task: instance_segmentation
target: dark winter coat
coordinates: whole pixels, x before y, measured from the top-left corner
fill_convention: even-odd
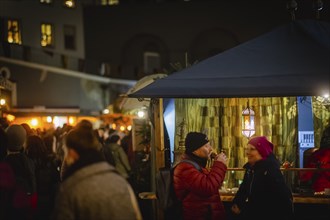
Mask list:
[[[247,164],[243,167],[246,169],[243,181],[233,201],[234,204],[237,204],[241,211],[239,218],[240,219],[292,219],[293,209],[293,200],[291,191],[287,186],[280,170],[279,163],[273,154],[271,154],[264,160],[259,160],[253,167]]]
[[[124,150],[121,146],[115,143],[110,143],[105,146],[105,148],[109,148],[109,149],[112,153],[114,161],[114,165],[117,171],[125,178],[129,178],[129,177],[131,170],[130,163],[129,163],[127,155]]]
[[[14,178],[12,182],[13,191],[10,197],[12,201],[12,206],[8,207],[9,209],[7,210],[10,217],[5,219],[23,219],[21,220],[30,219],[34,219],[35,214],[37,207],[37,200],[36,185],[35,168],[32,160],[23,153],[18,152],[8,154],[4,160],[4,164],[6,164],[10,167],[10,171],[13,174]],[[10,181],[10,177],[6,180]],[[7,171],[7,176],[9,173]]]
[[[178,198],[182,201],[183,209],[183,215],[185,220],[193,219],[197,220],[214,219],[221,220],[225,219],[225,210],[222,202],[220,199],[219,190],[225,177],[225,175],[227,168],[222,162],[215,161],[210,171],[203,167],[203,165],[199,163],[202,168],[202,173],[189,163],[182,163],[178,164],[174,171],[174,176],[173,178],[175,191]],[[192,160],[192,158],[184,154],[183,159]],[[197,162],[199,161],[193,160]]]
[[[20,152],[15,152],[7,155],[4,161],[8,163],[12,169],[14,173],[16,181],[17,184],[29,194],[32,194],[36,192],[36,181],[35,170],[35,166],[32,160],[25,155],[24,153]]]

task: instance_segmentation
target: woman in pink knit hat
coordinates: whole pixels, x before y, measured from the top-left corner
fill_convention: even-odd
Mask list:
[[[258,136],[250,139],[245,150],[248,161],[244,166],[245,170],[245,173],[243,181],[233,201],[233,204],[231,209],[234,216],[238,219],[282,219],[280,220],[288,219],[292,219],[293,213],[292,193],[286,184],[283,176],[280,170],[280,164],[273,153],[273,144],[267,140],[267,138],[263,136]]]

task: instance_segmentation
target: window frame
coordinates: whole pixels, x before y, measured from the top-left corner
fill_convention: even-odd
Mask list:
[[[13,18],[7,18],[6,21],[6,42],[10,44],[12,44],[21,45],[23,41],[22,38],[22,24],[21,19]],[[9,34],[11,31],[9,29],[9,22],[14,22],[16,21],[17,23],[17,28],[18,30],[14,33],[18,33],[19,37],[18,35],[18,42],[14,41],[15,38],[13,36],[13,42],[10,42],[9,39]]]
[[[41,22],[40,25],[40,44],[42,48],[54,48],[55,46],[55,27],[53,23],[49,22]],[[50,25],[51,27],[51,36],[50,34],[51,39],[51,43],[44,46],[42,44],[43,36],[42,29],[42,25]]]
[[[68,24],[64,24],[63,27],[63,45],[65,50],[76,51],[77,49],[77,30],[76,26]],[[73,48],[70,48],[66,47],[66,37],[65,39],[66,34],[65,29],[67,27],[73,28],[74,32],[73,34],[74,34],[73,38],[74,40],[73,45],[74,43]]]

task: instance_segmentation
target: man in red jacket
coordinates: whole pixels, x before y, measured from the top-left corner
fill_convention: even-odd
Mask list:
[[[191,163],[183,162],[178,164],[174,171],[174,178],[173,176],[175,192],[178,198],[182,201],[183,211],[183,217],[185,220],[194,219],[194,220],[215,219],[220,220],[225,219],[225,209],[219,195],[219,190],[224,180],[227,168],[228,161],[225,154],[221,153],[215,157],[213,165],[209,170],[205,168],[208,160],[212,152],[212,148],[206,135],[198,132],[191,132],[186,136],[185,143],[186,148],[184,156],[182,156],[182,160],[190,160],[196,163],[201,167],[201,172]]]

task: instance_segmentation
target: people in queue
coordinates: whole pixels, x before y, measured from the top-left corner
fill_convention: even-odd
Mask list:
[[[244,166],[245,172],[243,180],[235,197],[231,209],[235,218],[240,220],[251,219],[276,219],[287,220],[292,219],[293,213],[293,199],[291,191],[287,186],[280,170],[280,164],[273,153],[274,145],[263,136],[257,136],[251,138],[248,142],[246,149],[246,154],[248,161]]]
[[[28,157],[33,161],[35,168],[36,183],[37,195],[38,193],[37,211],[35,219],[38,220],[48,220],[52,211],[54,204],[55,196],[58,186],[60,182],[60,178],[58,169],[58,164],[50,149],[48,150],[42,138],[37,135],[32,135],[27,137],[26,148],[25,152]]]
[[[69,220],[73,219],[86,220],[96,219],[100,220],[113,219],[142,219],[135,195],[127,181],[120,175],[116,172],[114,167],[108,164],[103,158],[99,149],[99,142],[93,130],[85,126],[80,127],[76,127],[69,131],[65,138],[65,160],[68,167],[63,177],[63,181],[60,186],[55,203],[52,219],[57,220]]]
[[[307,162],[306,168],[313,168],[330,169],[330,125],[329,125],[323,130],[322,134],[319,149],[318,149],[312,153]],[[301,182],[306,183],[311,186],[313,191],[317,193],[324,193],[324,192],[326,188],[330,189],[330,171],[317,172],[305,171],[301,172],[300,179]]]
[[[3,161],[7,154],[7,136],[5,131],[0,124],[0,219],[13,219],[13,214],[15,213],[14,208],[14,203],[15,183],[15,179],[13,171],[9,165]]]
[[[218,220],[225,219],[226,215],[224,206],[219,195],[219,190],[224,180],[227,168],[228,161],[226,156],[224,153],[220,153],[214,160],[213,166],[208,170],[206,166],[212,152],[212,147],[208,139],[207,135],[199,132],[191,132],[186,135],[185,142],[186,150],[181,159],[184,160],[189,160],[200,166],[201,170],[199,170],[191,163],[184,162],[180,163],[175,167],[174,172],[173,180],[175,192],[178,198],[182,202],[183,212],[183,219],[188,220],[192,219],[197,220],[211,219]]]

